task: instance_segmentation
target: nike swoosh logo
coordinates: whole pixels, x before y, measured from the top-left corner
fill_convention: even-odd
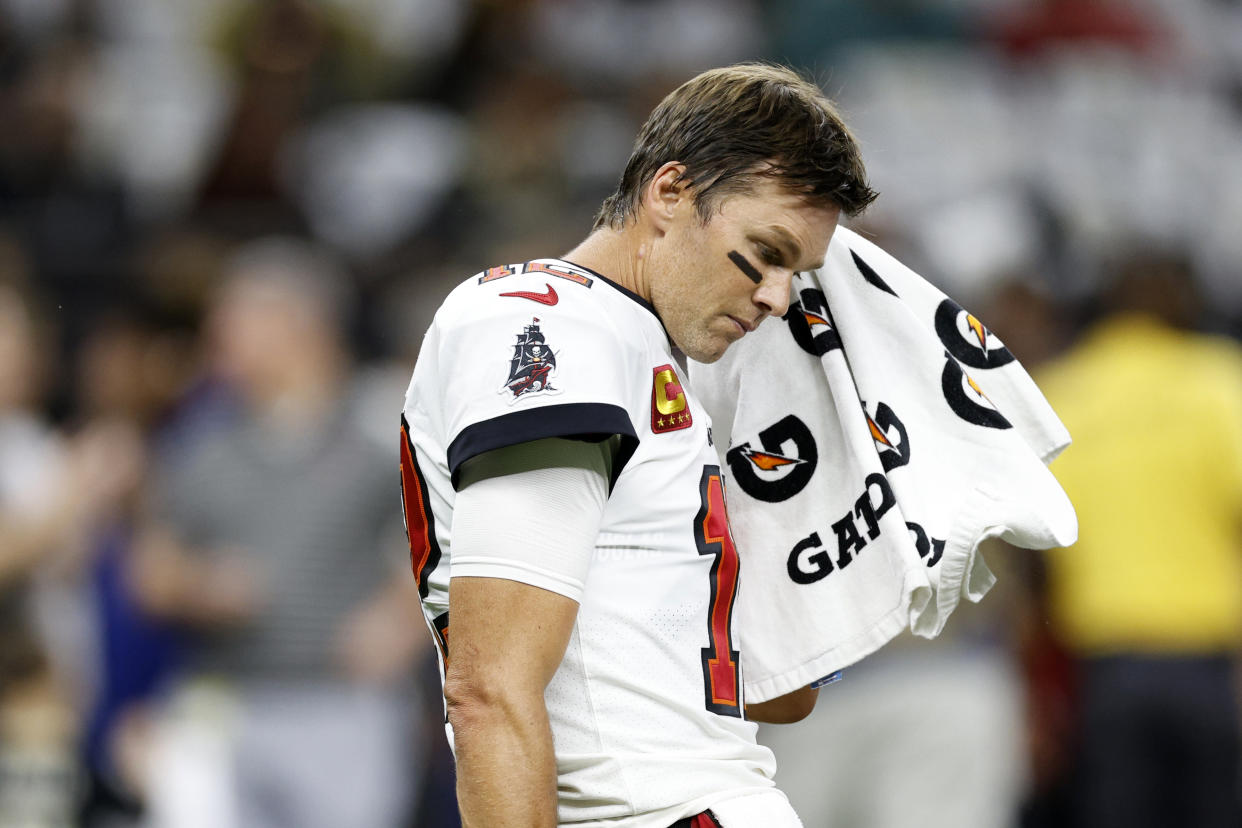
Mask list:
[[[551,306],[558,304],[558,297],[552,285],[544,283],[547,288],[547,293],[540,293],[521,291],[504,293],[499,296],[523,298]]]

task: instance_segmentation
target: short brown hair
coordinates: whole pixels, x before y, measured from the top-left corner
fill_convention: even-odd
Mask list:
[[[751,188],[759,176],[773,177],[813,201],[838,206],[848,217],[858,214],[879,195],[869,187],[858,144],[833,105],[816,85],[784,67],[760,63],[745,63],[703,72],[668,95],[653,111],[639,133],[616,191],[604,201],[593,225],[619,227],[636,214],[642,192],[662,165],[673,160],[686,166],[682,178],[695,187],[696,210],[705,221],[721,197]]]

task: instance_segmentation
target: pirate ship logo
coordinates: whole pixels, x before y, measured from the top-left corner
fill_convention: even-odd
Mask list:
[[[556,373],[556,356],[548,345],[539,325],[540,320],[536,317],[517,335],[509,370],[508,378],[499,393],[512,393],[510,403],[526,395],[542,393],[555,394],[560,391],[550,384]]]

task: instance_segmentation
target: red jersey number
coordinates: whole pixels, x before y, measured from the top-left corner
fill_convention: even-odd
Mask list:
[[[695,542],[700,555],[713,556],[710,578],[711,592],[707,627],[709,646],[702,649],[702,659],[706,708],[717,714],[738,717],[742,716],[739,662],[739,652],[733,648],[731,637],[731,619],[738,589],[740,561],[729,531],[722,479],[719,466],[709,465],[704,467],[700,483],[701,506],[694,522]]]

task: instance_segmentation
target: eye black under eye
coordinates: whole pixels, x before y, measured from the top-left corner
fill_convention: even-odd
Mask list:
[[[728,257],[744,275],[756,284],[760,284],[763,280],[762,274],[748,261],[746,257],[735,250],[731,250],[727,253]]]

